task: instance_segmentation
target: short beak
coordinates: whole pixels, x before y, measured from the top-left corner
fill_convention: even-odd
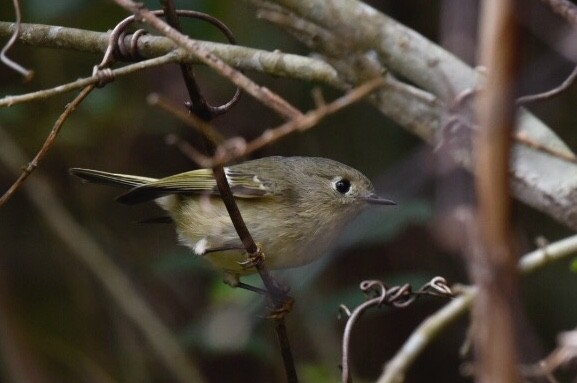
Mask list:
[[[395,202],[391,200],[380,197],[376,195],[369,195],[371,196],[364,197],[361,199],[367,203],[371,204],[380,205],[396,205],[396,202]]]

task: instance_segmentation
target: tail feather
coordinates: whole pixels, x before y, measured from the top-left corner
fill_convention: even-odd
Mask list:
[[[152,178],[137,176],[104,172],[96,170],[77,168],[70,168],[70,173],[88,182],[111,185],[127,188],[132,188],[144,185],[156,181],[156,179]]]

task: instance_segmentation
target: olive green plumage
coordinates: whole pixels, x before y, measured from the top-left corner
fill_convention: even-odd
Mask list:
[[[368,204],[395,204],[391,201],[375,196],[372,184],[362,173],[348,166],[329,159],[301,157],[268,157],[225,167],[225,173],[236,201],[248,228],[255,240],[261,245],[266,257],[265,263],[268,268],[277,269],[295,267],[308,263],[319,257],[336,238],[343,226]],[[238,263],[246,259],[246,255],[222,201],[217,197],[219,193],[211,169],[199,169],[159,179],[103,172],[94,170],[74,168],[71,173],[90,182],[109,184],[129,188],[128,192],[118,197],[119,202],[133,204],[154,200],[168,213],[175,224],[181,242],[231,276],[233,283],[240,275],[255,272],[251,269],[245,270]]]

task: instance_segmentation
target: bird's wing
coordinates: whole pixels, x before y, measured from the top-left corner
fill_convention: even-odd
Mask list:
[[[214,176],[211,169],[200,169],[171,176],[153,181],[141,186],[136,187],[132,189],[118,198],[119,203],[134,204],[151,200],[170,194],[175,194],[192,195],[196,194],[219,195],[218,190]],[[274,194],[271,187],[271,182],[260,178],[251,172],[225,167],[225,173],[232,192],[235,197],[246,198],[253,198],[262,197]]]

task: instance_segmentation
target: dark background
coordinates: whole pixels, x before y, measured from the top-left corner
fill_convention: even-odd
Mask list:
[[[160,212],[155,205],[128,207],[114,203],[115,190],[81,183],[68,175],[68,167],[83,167],[150,176],[163,176],[194,168],[194,164],[176,148],[165,143],[166,135],[175,133],[198,147],[199,136],[174,118],[145,104],[148,93],[157,92],[180,104],[187,98],[178,67],[172,65],[121,78],[91,94],[72,116],[38,171],[47,176],[62,202],[132,280],[160,317],[170,326],[210,382],[271,382],[285,379],[271,323],[263,319],[262,297],[222,285],[221,276],[177,243],[172,227],[137,223]],[[300,378],[304,382],[338,381],[344,321],[337,318],[339,304],[355,307],[365,300],[357,285],[364,279],[379,279],[390,285],[408,282],[417,288],[437,274],[454,283],[468,283],[460,252],[454,247],[454,228],[445,224],[446,212],[471,200],[470,176],[448,164],[441,156],[368,105],[360,103],[321,122],[316,128],[290,137],[254,154],[254,158],[271,155],[299,155],[328,157],[356,167],[373,180],[380,194],[398,201],[398,207],[373,209],[353,223],[330,254],[312,265],[280,273],[279,278],[291,286],[296,305],[287,323]],[[138,332],[113,303],[98,282],[53,233],[23,192],[16,195],[0,211],[0,369],[0,381],[20,381],[10,361],[16,351],[24,355],[25,368],[38,372],[38,381],[135,382],[169,382],[172,378]],[[577,277],[569,269],[570,260],[552,265],[523,280],[519,316],[524,362],[534,362],[555,348],[556,333],[574,328],[577,318]],[[557,85],[570,73],[577,51],[575,33],[536,0],[523,2],[523,57],[521,94],[539,92]],[[353,375],[361,380],[376,380],[385,364],[422,320],[446,303],[443,299],[424,297],[406,309],[382,309],[365,314],[354,330],[352,345]],[[434,41],[440,43],[474,66],[478,2],[469,0],[411,1],[372,1],[372,5]],[[22,84],[20,76],[0,65],[0,96],[27,93],[88,76],[102,57],[85,53],[17,46],[8,55],[37,73],[31,82]],[[255,18],[253,10],[242,1],[176,1],[179,7],[206,12],[220,18],[234,31],[240,45],[307,55],[307,50],[287,34]],[[126,13],[110,1],[23,1],[23,21],[101,31],[111,29]],[[32,159],[73,93],[0,110],[0,124]],[[410,369],[407,382],[467,381],[460,371],[468,359],[459,357],[459,349],[466,337],[467,322],[464,318],[447,328]],[[240,135],[249,139],[282,122],[280,118],[246,94],[236,108],[214,122],[226,136]],[[537,235],[554,242],[571,232],[539,212],[516,203],[514,230],[521,254],[533,249]],[[574,149],[577,145],[574,87],[557,98],[530,107]],[[249,73],[250,77],[275,91],[305,112],[314,107],[310,91],[319,85]],[[198,76],[208,99],[216,103],[226,100],[235,89],[205,68],[198,68]],[[222,35],[199,21],[183,21],[185,31],[194,38],[223,41]],[[16,178],[0,163],[0,190],[6,190]],[[15,20],[9,1],[0,4],[0,20]],[[322,86],[325,97],[332,100],[341,93]],[[17,335],[18,343],[9,347],[6,334]],[[154,1],[148,0],[146,6],[159,7]],[[246,281],[258,285],[257,277]]]

